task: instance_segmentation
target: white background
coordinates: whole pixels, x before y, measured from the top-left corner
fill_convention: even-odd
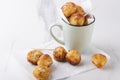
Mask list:
[[[34,36],[34,38],[39,38],[38,36],[42,34],[44,34],[44,32],[42,32],[40,28],[42,24],[40,21],[38,14],[38,0],[0,0],[0,80],[29,80],[25,73],[24,69],[22,69],[20,65],[17,63],[15,59],[9,56],[10,53],[11,47],[12,42],[20,37],[23,38]],[[120,53],[119,55],[120,47],[120,8],[120,1],[118,0],[92,0],[94,6],[96,6],[96,8],[93,13],[96,17],[96,22],[93,37],[93,43],[102,49],[112,48],[114,51],[114,53],[117,57],[117,62],[120,63]],[[88,80],[86,79],[92,80],[118,80],[120,79],[118,75],[120,72],[120,70],[117,65],[116,68],[111,72],[107,71],[99,70],[90,71],[89,73],[78,75],[80,76],[76,76],[73,78],[71,78],[71,80],[75,79],[76,80],[82,79],[83,80]],[[44,36],[40,36],[41,39]],[[7,67],[5,66],[8,65]],[[8,59],[9,57],[9,61]]]

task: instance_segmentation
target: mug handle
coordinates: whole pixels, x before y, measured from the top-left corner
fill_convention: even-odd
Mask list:
[[[64,41],[61,40],[54,36],[53,32],[53,28],[56,27],[60,28],[63,32],[63,29],[61,25],[59,24],[55,24],[51,26],[50,29],[50,33],[53,38],[59,43],[63,45],[65,44]]]

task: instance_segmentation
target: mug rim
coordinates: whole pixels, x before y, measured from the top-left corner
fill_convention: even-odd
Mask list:
[[[68,25],[75,27],[85,27],[86,26],[86,27],[93,24],[94,23],[96,19],[94,15],[92,15],[92,16],[94,20],[90,23],[88,25],[84,25],[80,26],[78,25],[74,25],[68,24],[62,17],[62,21],[66,23]]]

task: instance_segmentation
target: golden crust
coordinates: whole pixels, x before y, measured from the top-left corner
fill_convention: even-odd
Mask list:
[[[33,71],[33,73],[34,77],[38,79],[39,80],[47,80],[49,77],[51,73],[49,68],[44,66],[36,66]]]
[[[80,6],[76,6],[77,8],[76,12],[81,14],[82,15],[86,14],[85,13],[84,9]]]
[[[36,65],[38,60],[39,59],[42,54],[43,56],[43,54],[40,50],[36,49],[34,50],[33,50],[29,52],[28,52],[27,56],[27,60],[31,63]]]
[[[72,14],[76,12],[77,8],[75,4],[71,2],[68,2],[64,5],[63,5],[61,9],[62,9],[62,11],[66,17],[68,17],[72,15]]]
[[[92,58],[92,62],[96,67],[101,68],[106,64],[107,60],[106,56],[102,55],[104,54],[97,53],[93,55]]]
[[[85,20],[84,16],[79,13],[75,13],[71,15],[69,19],[69,21],[71,25],[75,25],[82,26],[84,24]]]
[[[58,61],[63,62],[65,61],[65,57],[67,53],[65,49],[62,47],[60,46],[56,48],[55,49],[53,53],[54,59]]]
[[[44,66],[49,67],[53,64],[52,58],[47,54],[43,54],[39,59],[37,63],[39,67],[40,66]]]
[[[69,51],[66,56],[66,59],[70,64],[75,65],[79,64],[81,60],[81,56],[79,52],[80,51],[74,50],[69,50]]]

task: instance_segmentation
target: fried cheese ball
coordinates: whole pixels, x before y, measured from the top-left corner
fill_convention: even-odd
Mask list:
[[[68,2],[62,6],[62,9],[61,7],[63,14],[64,12],[65,17],[69,17],[70,16],[74,13],[75,13],[77,9],[76,5],[72,2]]]
[[[57,61],[64,62],[65,61],[65,57],[67,53],[65,49],[63,47],[59,46],[60,47],[56,47],[53,53],[54,59]]]
[[[38,79],[39,80],[47,80],[49,77],[51,73],[49,68],[45,66],[36,66],[33,71],[33,73],[34,77]]]
[[[84,15],[85,13],[84,9],[82,7],[78,6],[77,5],[77,9],[76,12],[81,13],[79,14]]]
[[[81,60],[81,56],[79,52],[80,51],[74,50],[69,50],[66,56],[66,59],[70,64],[75,65],[79,64]]]
[[[49,67],[53,64],[52,58],[47,54],[43,54],[39,59],[37,63],[39,67],[40,66],[44,66]]]
[[[85,20],[84,16],[79,13],[75,13],[70,16],[69,21],[71,25],[80,26],[84,25]]]
[[[97,68],[101,68],[106,64],[107,60],[106,56],[102,54],[98,53],[96,55],[95,53],[92,57],[92,62]]]
[[[40,56],[44,54],[38,49],[34,49],[36,50],[33,50],[29,52],[28,52],[27,56],[27,60],[31,63],[36,65],[38,60],[39,60]]]

